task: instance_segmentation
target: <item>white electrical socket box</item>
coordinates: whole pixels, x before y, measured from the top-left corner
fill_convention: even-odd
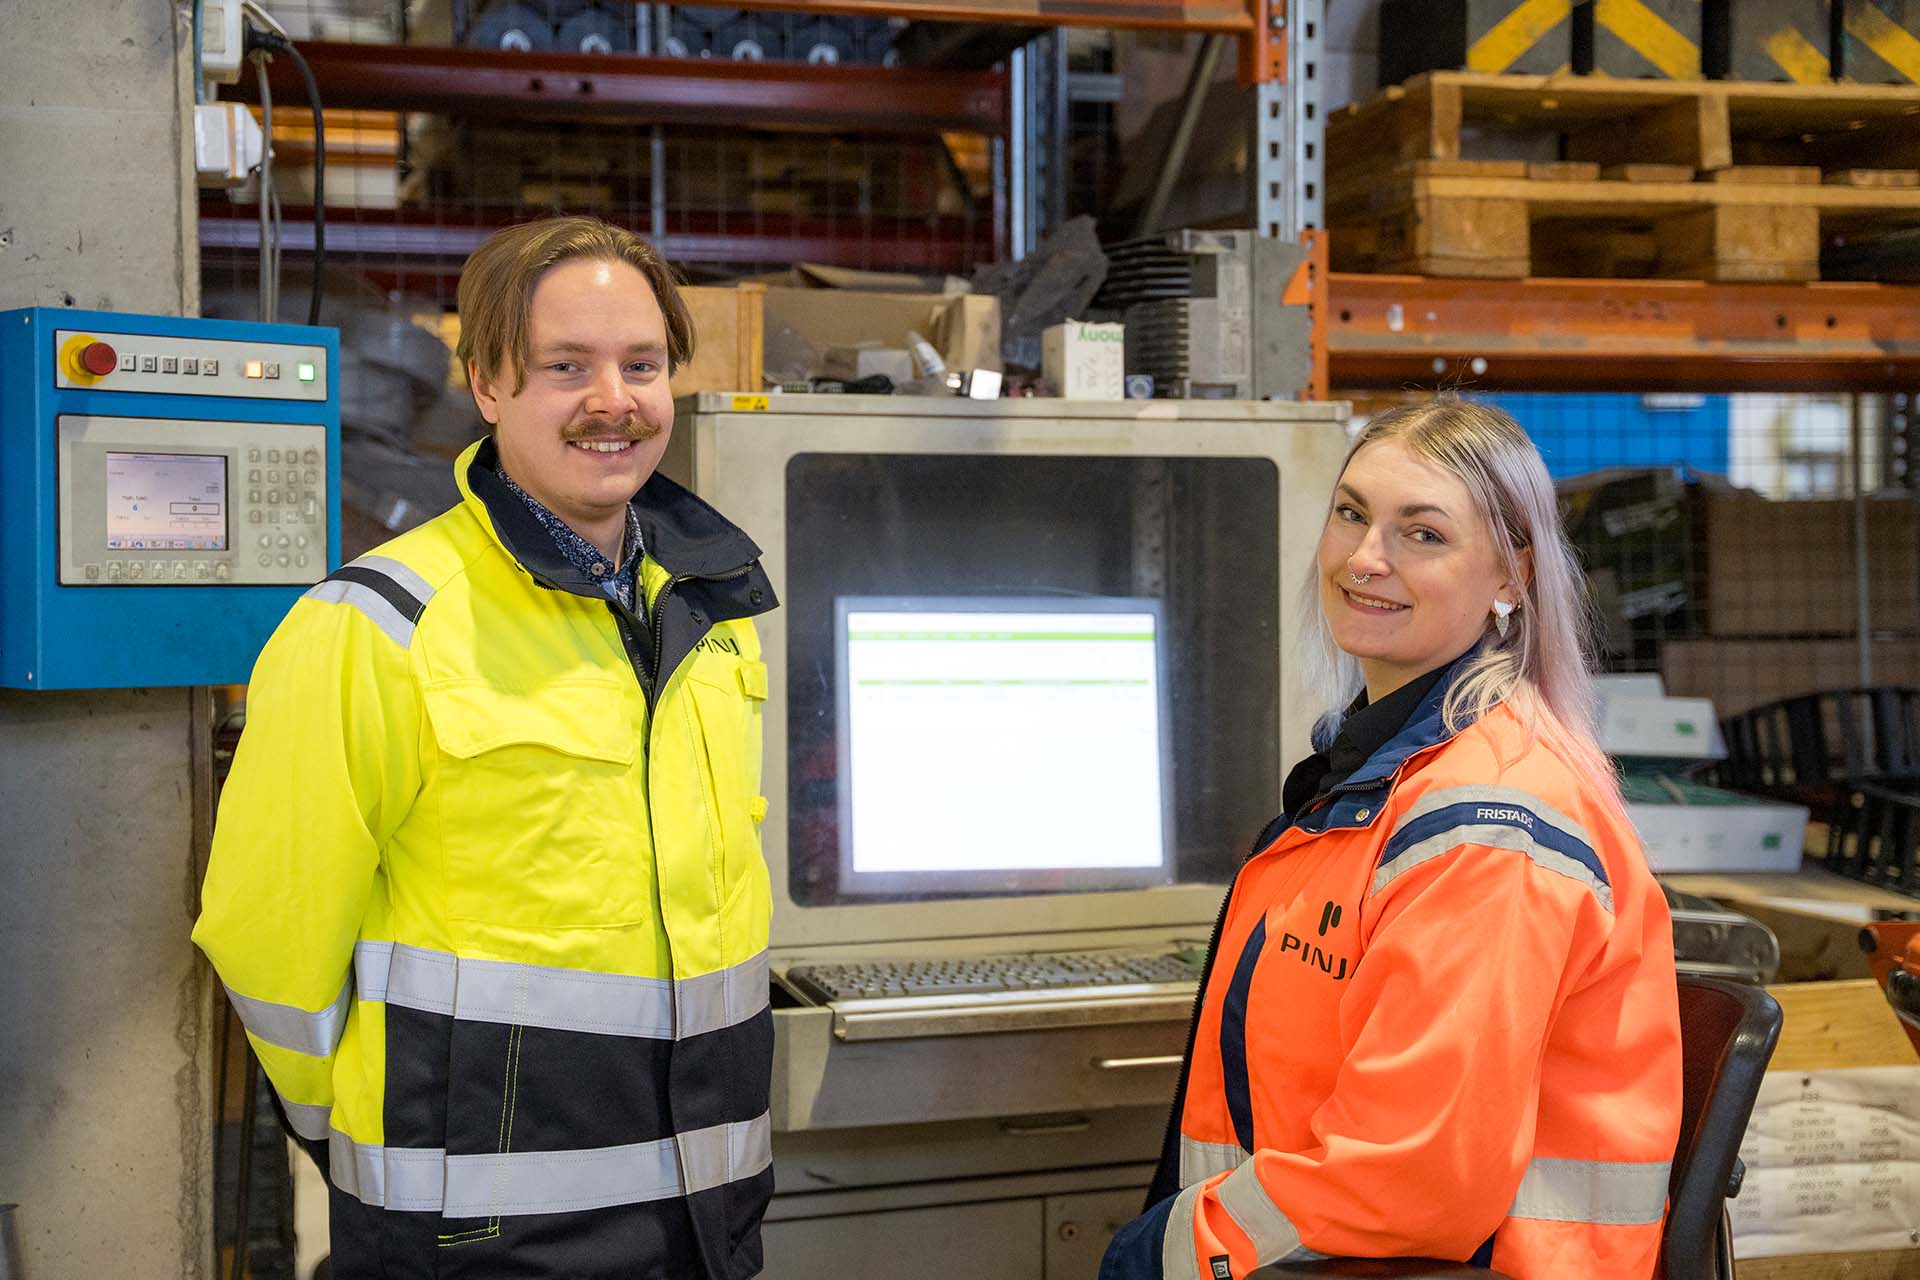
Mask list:
[[[195,162],[199,186],[210,188],[233,188],[245,185],[250,179],[250,172],[261,164],[265,142],[259,123],[247,107],[238,103],[223,102],[196,105],[194,117]]]
[[[203,0],[200,38],[201,74],[206,81],[217,83],[234,83],[239,80],[245,55],[242,15],[242,0]]]

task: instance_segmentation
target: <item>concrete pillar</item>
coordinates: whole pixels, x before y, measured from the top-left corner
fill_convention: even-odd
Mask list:
[[[34,1280],[138,1275],[204,1277],[211,1271],[209,977],[188,943],[206,824],[205,759],[195,768],[193,706],[205,696],[180,689],[0,695],[0,1056],[0,1201],[15,1201],[26,1276]],[[198,309],[187,11],[163,0],[7,0],[0,57],[0,286],[0,309],[37,304],[189,315]],[[26,572],[11,550],[0,546],[0,572]],[[139,644],[134,633],[100,641]]]

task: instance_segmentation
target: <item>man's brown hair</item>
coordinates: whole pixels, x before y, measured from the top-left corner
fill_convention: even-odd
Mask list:
[[[490,237],[467,258],[458,286],[457,305],[461,323],[457,354],[463,372],[476,364],[487,379],[500,379],[503,363],[512,365],[514,395],[524,390],[529,349],[528,323],[533,293],[546,272],[564,261],[580,259],[624,262],[638,270],[648,282],[666,320],[669,373],[676,372],[691,359],[696,339],[693,324],[671,268],[650,243],[625,229],[591,217],[564,216],[507,227]]]

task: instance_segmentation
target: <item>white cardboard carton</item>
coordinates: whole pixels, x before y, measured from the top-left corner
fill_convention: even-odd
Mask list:
[[[1628,803],[1628,814],[1643,842],[1650,869],[1657,873],[1694,872],[1794,872],[1801,868],[1809,811],[1800,806],[1757,801],[1750,804],[1702,805]]]
[[[1603,691],[1597,735],[1601,750],[1612,756],[1706,761],[1724,759],[1727,753],[1711,701],[1700,698],[1617,696]]]
[[[1056,395],[1067,399],[1116,400],[1124,399],[1124,325],[1117,323],[1093,323],[1069,321],[1047,328],[1043,334],[1043,378]]]

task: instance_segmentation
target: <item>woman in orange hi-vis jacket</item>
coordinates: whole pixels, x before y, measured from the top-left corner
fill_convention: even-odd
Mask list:
[[[1654,1276],[1681,1106],[1681,1055],[1670,919],[1593,732],[1584,583],[1558,520],[1552,485],[1536,449],[1512,419],[1483,405],[1444,399],[1380,415],[1357,438],[1332,497],[1309,586],[1308,687],[1334,693],[1311,755],[1286,780],[1284,808],[1231,886],[1213,944],[1168,1139],[1146,1213],[1121,1230],[1102,1261],[1101,1280],[1240,1280],[1260,1265],[1325,1256],[1429,1257],[1479,1262],[1521,1280]]]

